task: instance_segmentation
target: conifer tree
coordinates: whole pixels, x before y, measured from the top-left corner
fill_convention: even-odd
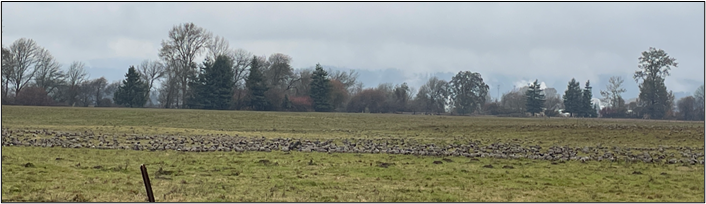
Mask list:
[[[128,107],[143,107],[147,101],[146,94],[148,90],[148,86],[141,79],[140,75],[132,65],[128,70],[128,72],[125,76],[126,78],[118,88],[114,94],[114,102],[119,105],[122,105]]]
[[[534,80],[536,81],[532,84],[530,84],[529,88],[526,92],[526,98],[527,96],[526,104],[527,112],[531,112],[533,117],[536,113],[538,113],[542,112],[542,108],[545,100],[545,96],[543,92],[542,94],[541,86],[538,82],[538,80]]]
[[[232,60],[226,56],[220,55],[215,60],[215,62],[206,61],[203,66],[196,82],[191,85],[194,92],[190,105],[191,107],[196,108],[222,110],[229,109],[232,97],[233,83],[232,84],[233,73],[231,68],[233,64]]]
[[[583,117],[596,117],[597,113],[591,99],[592,99],[592,88],[590,85],[590,81],[591,80],[587,81],[583,90],[582,96],[581,99],[581,112]]]
[[[574,117],[574,114],[579,114],[581,111],[581,101],[582,95],[580,85],[576,80],[572,78],[568,85],[564,95],[563,97],[564,101],[565,109],[563,112],[568,113],[570,113],[570,116]]]
[[[331,111],[330,94],[331,86],[328,78],[328,74],[318,63],[314,72],[313,73],[312,80],[310,84],[310,97],[312,98],[315,111],[320,112],[326,112]]]
[[[265,93],[268,89],[263,79],[263,75],[260,69],[262,65],[259,64],[258,57],[254,56],[251,62],[249,77],[246,80],[246,87],[249,91],[250,105],[254,110],[260,111],[264,111],[269,105],[269,104],[265,96]]]

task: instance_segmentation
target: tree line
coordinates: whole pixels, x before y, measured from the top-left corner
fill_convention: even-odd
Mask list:
[[[620,94],[626,91],[621,86],[624,81],[621,77],[611,77],[605,91],[601,90],[602,102],[610,105],[600,110],[592,101],[592,88],[587,80],[582,88],[577,80],[571,79],[563,96],[559,94],[552,88],[542,88],[537,80],[526,86],[504,94],[493,102],[488,93],[489,86],[485,84],[480,73],[468,71],[460,71],[448,81],[433,77],[415,91],[406,84],[381,84],[374,88],[363,89],[363,84],[357,80],[358,74],[353,70],[348,72],[325,70],[318,63],[313,68],[295,69],[291,67],[292,57],[278,52],[267,56],[257,56],[245,50],[231,48],[227,40],[191,23],[185,23],[173,27],[168,33],[168,38],[162,41],[157,61],[146,60],[136,67],[130,65],[123,81],[109,83],[104,77],[89,79],[82,62],[72,62],[65,72],[48,50],[37,45],[33,40],[22,38],[2,49],[2,104],[30,105],[155,107],[229,110],[347,112],[388,113],[408,112],[430,114],[455,114],[459,115],[480,114],[523,117],[541,115],[550,117],[565,114],[571,117],[621,117],[665,119],[704,120],[704,94],[703,85],[691,96],[676,101],[671,91],[667,91],[664,81],[671,69],[677,67],[676,59],[670,57],[662,50],[651,48],[643,53],[639,60],[638,68],[633,77],[640,88],[638,100],[627,104]],[[203,62],[197,64],[196,60],[201,54],[206,56]],[[156,103],[150,98],[157,98]]]

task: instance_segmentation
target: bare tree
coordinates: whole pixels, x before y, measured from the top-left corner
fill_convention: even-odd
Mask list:
[[[545,102],[544,106],[549,110],[555,110],[562,109],[564,108],[562,96],[558,94],[555,88],[546,88],[542,91],[544,91],[545,97]]]
[[[621,86],[624,81],[621,77],[617,76],[614,76],[609,79],[609,83],[606,87],[606,90],[601,90],[600,93],[603,97],[601,100],[602,102],[607,103],[613,108],[618,108],[624,106],[624,104],[620,104],[624,100],[622,100],[621,93],[622,93],[626,91],[623,87],[622,89]]]
[[[69,105],[74,106],[77,101],[77,97],[80,92],[80,86],[87,78],[87,74],[84,68],[85,65],[82,62],[74,61],[70,66],[66,75],[66,83],[68,89],[66,96],[66,101]]]
[[[705,107],[704,96],[705,92],[704,91],[704,85],[700,85],[694,93],[693,96],[695,99],[695,106],[697,110],[698,117],[696,117],[697,119],[704,120],[705,115],[704,108]]]
[[[393,107],[394,111],[403,112],[408,110],[409,108],[409,102],[410,100],[411,102],[413,93],[409,86],[405,83],[403,83],[403,84],[395,86],[394,90],[393,91],[394,99],[394,103]]]
[[[360,93],[363,89],[363,83],[361,82],[356,83],[352,88],[351,86],[350,95],[354,95]]]
[[[100,77],[100,78],[90,81],[90,89],[93,93],[93,98],[96,106],[101,106],[100,102],[105,96],[105,89],[106,89],[108,85],[108,81],[104,77]]]
[[[349,92],[352,92],[356,85],[360,83],[362,82],[357,82],[357,78],[359,77],[359,73],[352,69],[348,72],[346,72],[338,70],[334,71],[330,69],[329,70],[328,72],[331,80],[337,80],[344,84],[344,85]]]
[[[91,84],[91,81],[87,80],[85,81],[84,81],[78,85],[75,104],[71,104],[77,106],[82,107],[86,107],[92,104],[93,100],[93,96]]]
[[[545,88],[542,90],[546,98],[554,97],[558,97],[557,92],[555,88]]]
[[[4,104],[9,91],[9,87],[10,75],[11,77],[13,70],[14,72],[14,62],[13,57],[9,49],[3,46],[2,49],[2,100]]]
[[[505,110],[509,112],[516,113],[524,114],[526,111],[526,102],[527,98],[525,95],[526,89],[525,91],[521,90],[514,90],[510,92],[502,95],[501,100],[502,106]]]
[[[216,36],[207,46],[208,54],[209,54],[209,58],[213,61],[220,55],[226,55],[226,56],[230,55],[230,52],[229,43],[225,38],[220,36]]]
[[[292,69],[290,64],[292,59],[290,56],[280,53],[276,53],[269,56],[262,67],[263,80],[268,88],[264,95],[271,104],[279,104],[271,106],[272,110],[277,110],[284,99],[286,93],[293,83],[289,83],[294,78]],[[263,56],[261,59],[265,59]]]
[[[229,42],[224,38],[217,35],[212,42],[207,46],[209,55],[212,61],[215,61],[216,57],[220,55],[224,55],[227,56],[233,60],[233,65],[232,69],[234,74],[233,82],[235,87],[236,87],[243,83],[246,76],[245,72],[249,65],[252,59],[253,54],[245,50],[241,49],[231,50],[229,46]]]
[[[229,46],[229,42],[224,38],[220,36],[216,36],[211,43],[207,46],[208,56],[213,62],[220,55],[224,55],[229,57],[233,62],[232,70],[233,74],[233,92],[234,94],[233,99],[233,103],[236,103],[235,106],[240,108],[240,103],[243,96],[243,91],[235,91],[237,90],[244,89],[245,79],[248,75],[247,69],[249,68],[253,55],[253,54],[247,51],[242,49],[238,49],[232,50]]]
[[[157,61],[144,60],[140,65],[137,70],[142,78],[148,86],[148,90],[146,94],[149,104],[152,104],[152,100],[148,99],[153,88],[154,82],[164,76],[165,68],[163,64]]]
[[[562,97],[560,95],[556,95],[556,96],[550,98],[546,98],[545,104],[545,108],[546,108],[549,110],[555,110],[564,109],[564,106]]]
[[[74,61],[69,67],[67,74],[67,82],[69,86],[76,86],[76,85],[81,83],[87,79],[87,74],[84,68],[85,66],[84,62]]]
[[[277,88],[283,84],[287,79],[293,75],[293,71],[290,64],[292,60],[290,56],[283,54],[279,53],[271,54],[268,59],[269,65],[263,70],[263,74],[270,87]]]
[[[112,82],[106,86],[103,93],[105,98],[110,99],[114,98],[114,94],[118,89],[121,84],[121,81],[115,81],[113,82]]]
[[[384,105],[386,98],[386,94],[380,87],[376,89],[369,88],[361,91],[352,97],[350,101],[347,105],[346,111],[350,112],[354,112],[377,113],[386,112]]]
[[[252,53],[242,49],[237,49],[233,51],[232,52],[232,57],[234,61],[233,74],[234,72],[234,78],[233,82],[235,83],[235,87],[239,87],[243,85],[244,85],[244,81],[247,76],[248,76],[247,71],[249,67],[252,60],[253,55]]]
[[[204,48],[211,44],[212,34],[204,29],[196,26],[192,23],[185,23],[185,24],[174,26],[172,30],[169,33],[169,39],[165,41],[162,41],[162,46],[159,55],[170,68],[166,70],[173,73],[168,74],[171,80],[175,80],[176,85],[180,86],[181,102],[179,105],[179,98],[177,98],[176,103],[177,106],[184,107],[184,102],[186,98],[189,79],[195,75],[197,71],[197,67],[194,61],[199,53],[205,50]],[[169,89],[175,88],[168,84]],[[168,93],[174,93],[170,89]]]
[[[449,103],[448,99],[449,95],[449,83],[444,80],[433,77],[428,80],[426,84],[422,85],[419,89],[415,98],[415,103],[417,104],[418,110],[429,113],[434,112],[438,113],[445,112],[445,108]]]
[[[704,85],[702,85],[697,88],[693,95],[696,101],[697,105],[701,105],[702,109],[704,105],[704,96],[705,92],[704,89]]]
[[[21,91],[31,79],[33,79],[36,69],[34,69],[34,65],[38,62],[36,57],[41,48],[34,41],[30,39],[20,38],[14,42],[10,47],[9,51],[12,56],[12,63],[14,66],[7,67],[13,69],[12,71],[8,71],[9,75],[9,83],[14,86],[14,92],[17,96]]]
[[[696,120],[701,119],[695,115],[700,111],[697,110],[696,103],[696,99],[692,96],[688,96],[681,99],[677,102],[677,106],[679,111],[679,118],[683,120]]]
[[[34,80],[36,85],[44,89],[50,96],[54,95],[55,96],[58,89],[63,83],[64,73],[60,68],[61,66],[49,52],[45,49],[41,49],[37,55],[37,62],[35,66],[36,71]]]
[[[178,98],[180,98],[179,92],[179,88],[178,77],[175,70],[175,66],[173,62],[166,62],[165,67],[164,76],[163,76],[165,80],[161,83],[161,88],[159,88],[159,103],[163,105],[164,108],[174,108],[178,107]]]
[[[292,91],[295,97],[296,96],[309,96],[310,86],[312,79],[313,69],[308,68],[310,69],[301,69],[297,70],[295,76],[298,80],[293,83]]]

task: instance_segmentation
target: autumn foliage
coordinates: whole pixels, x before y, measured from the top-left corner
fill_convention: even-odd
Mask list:
[[[292,97],[288,99],[291,101],[292,111],[304,112],[313,111],[313,100],[308,96],[302,96],[298,97]]]

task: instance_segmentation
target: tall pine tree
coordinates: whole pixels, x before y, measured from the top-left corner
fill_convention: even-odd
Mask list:
[[[233,66],[233,61],[228,57],[223,55],[219,55],[214,62],[206,61],[203,66],[196,82],[192,84],[192,86],[194,93],[190,105],[191,107],[196,108],[222,110],[229,109],[232,97],[233,83],[232,84],[233,74],[231,67]]]
[[[565,110],[562,112],[569,113],[573,118],[574,114],[577,114],[581,112],[581,100],[582,94],[579,82],[577,82],[573,77],[572,79],[569,83],[565,92],[564,97],[563,95]]]
[[[331,87],[328,77],[327,73],[318,63],[314,72],[313,71],[312,81],[310,84],[310,95],[313,101],[313,105],[316,112],[326,112],[331,111],[330,93]]]
[[[246,87],[249,91],[250,105],[253,110],[264,111],[269,105],[269,104],[265,96],[265,93],[268,89],[263,79],[263,75],[260,69],[262,65],[259,64],[258,57],[254,56],[251,62],[249,75],[246,81]]]
[[[526,92],[526,96],[527,98],[526,102],[527,112],[531,112],[533,117],[537,113],[542,112],[542,108],[545,100],[545,96],[541,89],[541,85],[538,82],[538,80],[534,80],[536,81],[532,84],[530,84],[529,88]]]
[[[128,72],[125,76],[126,78],[118,88],[114,94],[114,102],[119,105],[122,105],[128,107],[143,107],[147,101],[146,95],[148,88],[147,84],[142,81],[140,75],[132,65],[128,70]]]
[[[590,85],[590,81],[591,80],[587,81],[583,90],[582,96],[581,99],[581,112],[583,117],[596,117],[597,113],[595,108],[592,102],[592,88]]]

